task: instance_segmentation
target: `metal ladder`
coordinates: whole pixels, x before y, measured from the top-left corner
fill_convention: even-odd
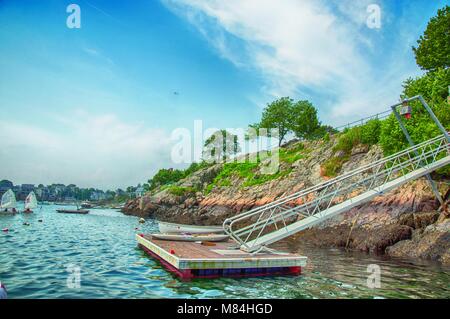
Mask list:
[[[347,173],[309,188],[278,199],[270,203],[232,217],[225,220],[223,226],[226,233],[239,245],[240,249],[249,252],[257,252],[271,244],[346,211],[410,181],[428,174],[433,171],[450,164],[450,142],[446,133],[389,156],[365,165]]]

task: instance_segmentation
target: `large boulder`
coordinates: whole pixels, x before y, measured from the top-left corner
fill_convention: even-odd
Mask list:
[[[438,261],[445,265],[450,265],[450,219],[446,219],[445,221],[439,224],[433,224],[428,226],[422,231],[416,231],[411,239],[401,241],[386,249],[386,253],[391,256],[406,258],[417,258],[428,259]]]

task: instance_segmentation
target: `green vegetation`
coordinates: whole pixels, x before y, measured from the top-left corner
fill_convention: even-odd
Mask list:
[[[241,186],[246,187],[263,184],[272,180],[278,179],[288,175],[292,170],[291,168],[280,170],[273,174],[263,174],[259,172],[259,165],[262,159],[258,157],[255,163],[247,161],[243,163],[234,162],[224,164],[223,168],[213,181],[213,182],[206,187],[205,192],[207,194],[215,187],[226,187],[231,186],[231,178],[236,177],[244,180]],[[303,143],[296,143],[293,147],[287,148],[279,148],[279,157],[280,163],[292,163],[303,157],[305,151],[305,147]]]
[[[423,70],[434,71],[440,68],[448,68],[450,64],[450,7],[448,5],[438,11],[437,15],[430,20],[424,33],[417,42],[418,46],[417,48],[413,47],[414,55],[415,53],[416,62]]]
[[[220,173],[216,176],[212,183],[207,186],[204,192],[207,194],[215,187],[231,186],[231,178],[235,176],[242,178],[248,179],[253,177],[254,173],[258,166],[258,163],[252,163],[247,162],[243,163],[228,163],[224,164],[222,169]]]
[[[450,129],[450,108],[447,101],[448,91],[448,86],[450,82],[450,69],[440,69],[426,74],[424,76],[414,79],[409,79],[404,82],[404,87],[403,96],[412,96],[420,94],[429,103],[430,107],[446,129]],[[414,142],[418,143],[438,135],[440,132],[423,107],[416,102],[411,103],[412,109],[412,118],[408,120],[403,121]],[[394,116],[392,114],[389,118],[383,121],[380,136],[380,143],[386,156],[389,155],[409,146]]]
[[[330,129],[330,127],[322,126],[317,116],[317,110],[309,101],[301,100],[296,102],[288,97],[283,97],[269,104],[264,110],[262,116],[261,121],[255,124],[250,125],[250,129],[278,129],[279,136],[278,137],[279,143],[279,147],[290,132],[300,139],[311,139],[323,137]],[[250,134],[251,139],[257,137],[251,134]]]
[[[167,188],[169,193],[176,196],[185,196],[191,194],[195,194],[195,193],[197,190],[195,188],[191,187],[182,187],[174,185],[171,185]]]
[[[446,7],[438,11],[437,16],[431,19],[425,32],[420,38],[418,48],[413,48],[418,65],[429,72],[415,79],[409,78],[403,84],[402,98],[408,98],[421,94],[445,128],[450,130],[450,108],[447,100],[450,81],[450,40],[450,6]],[[337,143],[333,150],[340,155],[331,158],[323,164],[323,175],[333,177],[338,174],[343,164],[349,159],[352,148],[359,144],[373,145],[378,143],[382,147],[385,157],[408,147],[409,145],[394,115],[392,114],[384,120],[372,120],[363,125],[346,130],[339,134]],[[412,109],[412,118],[403,121],[413,141],[418,143],[434,137],[441,133],[419,101],[415,101],[411,103]],[[439,169],[438,173],[450,173],[450,167],[445,170]]]
[[[283,177],[287,175],[291,172],[291,169],[284,170],[280,170],[274,174],[263,174],[259,173],[259,161],[256,163],[251,163],[247,162],[243,163],[225,163],[221,171],[216,177],[211,184],[208,185],[205,189],[205,193],[207,194],[211,192],[213,188],[218,187],[226,187],[231,186],[231,180],[233,177],[242,179],[244,180],[241,187],[246,187],[263,184],[269,181],[277,179]]]
[[[289,136],[294,136],[303,141],[322,138],[325,143],[331,142],[331,135],[335,135],[337,140],[333,150],[333,156],[322,165],[322,174],[331,177],[337,176],[345,162],[349,160],[354,147],[360,145],[372,146],[378,143],[386,156],[395,153],[409,146],[393,113],[384,120],[373,119],[362,125],[339,132],[329,126],[322,125],[318,118],[316,109],[309,101],[301,100],[296,102],[288,97],[283,97],[267,105],[263,111],[260,122],[249,126],[249,138],[256,138],[255,129],[279,129],[278,146]],[[421,94],[446,129],[450,130],[450,110],[448,98],[450,79],[450,7],[445,5],[429,23],[426,30],[418,41],[418,47],[413,49],[417,63],[426,73],[420,77],[407,79],[403,84],[402,98],[409,98]],[[225,163],[221,171],[212,182],[203,191],[208,194],[214,187],[227,187],[232,185],[233,178],[240,178],[242,187],[258,185],[286,176],[291,172],[290,168],[280,169],[276,174],[259,174],[260,157],[256,163]],[[418,143],[436,136],[441,133],[419,102],[411,102],[412,117],[403,121],[414,142]],[[149,182],[148,188],[153,189],[165,185],[171,193],[179,195],[192,192],[195,190],[170,185],[198,170],[213,164],[204,163],[193,163],[187,170],[161,170]],[[216,160],[225,159],[239,151],[239,147],[236,136],[221,130],[214,134],[206,141],[205,146],[211,157]],[[279,149],[280,163],[291,164],[305,156],[309,151],[301,143]],[[450,168],[441,169],[438,173],[450,174]],[[281,165],[280,167],[290,167],[290,165]],[[221,140],[225,140],[224,145],[220,144]]]
[[[280,162],[285,162],[291,164],[300,159],[304,156],[303,152],[302,152],[305,148],[303,143],[299,143],[292,148],[280,148],[279,151],[279,156]]]
[[[379,141],[382,121],[377,119],[373,119],[361,126],[357,126],[346,130],[338,135],[338,139],[336,144],[333,149],[336,155],[327,160],[322,166],[322,173],[324,176],[333,177],[337,176],[344,163],[350,158],[352,149],[356,146],[360,144],[371,146],[377,144]]]
[[[242,187],[248,187],[256,185],[260,185],[270,181],[278,179],[286,176],[293,170],[290,168],[286,170],[279,170],[277,173],[273,174],[255,174],[252,176],[247,178],[242,185]]]
[[[292,115],[291,112],[293,100],[287,97],[283,97],[271,103],[264,109],[261,120],[260,122],[250,126],[252,128],[257,130],[262,128],[271,129],[278,129],[279,139],[279,145],[280,145],[290,130],[290,120]]]
[[[226,161],[230,157],[237,154],[240,150],[240,148],[238,140],[238,136],[230,133],[225,130],[219,130],[210,136],[205,142],[203,155],[205,160],[209,162],[217,162]]]
[[[337,157],[333,157],[327,160],[322,166],[323,171],[322,172],[323,175],[329,177],[333,177],[337,176],[342,166],[349,158],[348,154],[347,156],[341,157],[342,158]]]
[[[203,161],[199,163],[192,163],[188,168],[184,170],[174,169],[172,168],[159,170],[148,182],[144,187],[146,191],[151,191],[159,187],[167,186],[173,184],[190,175],[203,168],[211,166],[212,164]]]
[[[157,172],[152,179],[148,182],[149,186],[149,190],[153,190],[159,186],[161,186],[174,183],[180,180],[185,176],[183,171],[181,170],[169,168],[170,169],[162,169]]]
[[[308,101],[304,100],[302,101],[298,101],[292,105],[291,112],[292,119],[291,120],[291,128],[296,137],[303,139],[309,139],[313,138],[315,134],[320,127],[321,123],[319,121],[317,114],[317,109]]]

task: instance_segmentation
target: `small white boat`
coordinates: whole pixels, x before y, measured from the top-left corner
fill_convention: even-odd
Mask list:
[[[180,241],[195,242],[200,241],[205,242],[203,241],[212,242],[217,242],[224,241],[228,240],[229,236],[224,234],[191,234],[193,235],[185,234],[151,234],[152,238],[163,240]]]
[[[0,210],[0,212],[5,213],[16,213],[16,200],[14,192],[10,189],[8,189],[8,191],[4,193],[1,199]]]
[[[31,191],[25,200],[25,208],[24,213],[32,213],[33,211],[34,208],[35,210],[38,206],[38,203],[34,192],[32,191]]]
[[[224,233],[224,230],[222,226],[205,226],[187,225],[164,222],[159,222],[159,232],[166,234],[203,234],[220,233]]]

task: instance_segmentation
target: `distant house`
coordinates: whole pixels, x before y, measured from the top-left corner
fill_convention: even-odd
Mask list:
[[[138,197],[142,197],[145,193],[144,187],[140,185],[138,185],[137,189],[136,187],[135,196]]]

